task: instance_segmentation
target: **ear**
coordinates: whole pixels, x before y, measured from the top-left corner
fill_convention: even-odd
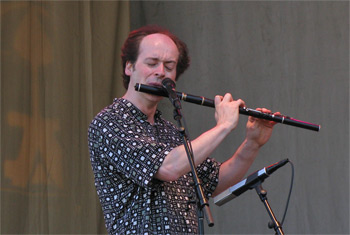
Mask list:
[[[133,68],[133,64],[129,61],[126,62],[125,70],[125,74],[128,76],[130,76],[134,69]]]

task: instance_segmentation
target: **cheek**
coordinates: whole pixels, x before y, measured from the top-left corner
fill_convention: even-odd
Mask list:
[[[174,71],[166,73],[166,77],[167,77],[173,80],[174,82],[176,78],[176,71]]]
[[[135,68],[135,72],[136,70],[139,74],[143,74],[141,75],[147,76],[151,75],[154,71],[155,70],[146,66],[136,66]]]

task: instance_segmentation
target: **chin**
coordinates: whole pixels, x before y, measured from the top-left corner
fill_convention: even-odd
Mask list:
[[[151,94],[146,94],[146,99],[147,99],[153,102],[158,102],[162,100],[163,98],[163,97]]]

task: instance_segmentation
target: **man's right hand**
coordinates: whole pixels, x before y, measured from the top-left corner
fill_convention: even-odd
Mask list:
[[[233,99],[231,94],[227,93],[224,97],[219,95],[215,96],[215,117],[217,124],[218,125],[222,125],[228,129],[230,131],[231,131],[236,128],[237,125],[239,120],[239,107],[243,107],[245,106],[245,102],[244,101],[240,99],[236,100]]]

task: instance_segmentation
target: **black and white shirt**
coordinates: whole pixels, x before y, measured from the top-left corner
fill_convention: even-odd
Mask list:
[[[156,112],[154,126],[147,121],[147,116],[130,102],[122,98],[114,99],[114,103],[102,110],[94,119],[90,125],[88,136],[89,142],[90,158],[95,178],[95,184],[104,214],[107,231],[112,234],[198,234],[197,203],[188,203],[196,198],[191,173],[180,177],[177,181],[165,182],[157,180],[154,176],[169,152],[174,148],[182,144],[177,128],[172,123],[162,119],[160,111]],[[217,186],[220,163],[209,158],[197,167],[206,197],[210,196]]]

